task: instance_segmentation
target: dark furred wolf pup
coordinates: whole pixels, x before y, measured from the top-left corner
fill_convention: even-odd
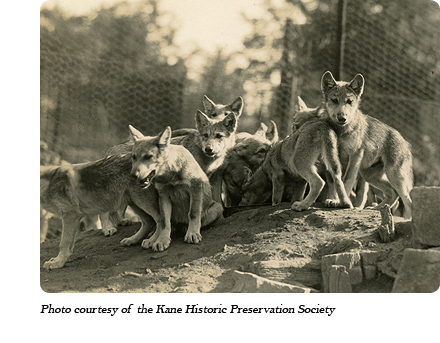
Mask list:
[[[131,171],[131,175],[136,177],[143,187],[151,187],[156,189],[158,193],[160,218],[155,232],[152,237],[143,241],[142,245],[145,249],[151,247],[156,251],[167,249],[170,243],[171,223],[188,223],[188,228],[183,241],[190,243],[199,243],[202,238],[200,231],[201,226],[207,225],[219,218],[223,210],[221,203],[212,201],[211,188],[208,178],[189,151],[182,146],[170,144],[171,138],[171,130],[169,126],[156,137],[146,137],[137,130],[130,126],[134,142],[132,154],[133,165]],[[135,235],[121,242],[121,244],[127,245],[138,242],[148,231],[141,228]]]
[[[350,82],[336,81],[329,70],[321,78],[321,88],[324,99],[324,111],[321,116],[330,124],[337,134],[340,150],[348,154],[349,160],[344,179],[345,190],[349,195],[352,190],[359,172],[363,179],[383,192],[384,196],[383,200],[376,208],[381,208],[386,204],[392,205],[401,197],[405,208],[404,215],[407,219],[411,218],[411,200],[409,194],[413,186],[412,156],[409,143],[402,137],[398,131],[376,119],[364,114],[358,109],[364,88],[364,77],[359,73]]]

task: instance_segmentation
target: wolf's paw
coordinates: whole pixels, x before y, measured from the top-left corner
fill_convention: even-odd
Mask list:
[[[189,232],[185,234],[184,241],[187,243],[192,243],[196,244],[201,242],[202,238],[201,234],[194,232]]]
[[[291,209],[297,211],[303,211],[309,209],[309,206],[302,201],[301,202],[297,201],[291,205]]]
[[[117,232],[118,231],[117,228],[113,227],[105,227],[107,228],[102,228],[102,230],[105,236],[111,236]]]
[[[64,267],[65,261],[61,261],[60,259],[55,258],[51,258],[50,260],[45,262],[43,266],[46,270],[56,269]]]
[[[340,204],[338,200],[332,199],[326,199],[324,202],[324,206],[328,208],[332,208],[339,207]]]
[[[168,239],[160,240],[159,239],[154,242],[152,246],[153,251],[160,252],[165,250],[169,247],[171,240],[171,239],[166,240]]]
[[[351,202],[340,202],[339,200],[331,199],[326,199],[324,203],[324,206],[328,208],[348,208],[353,209],[353,206]]]
[[[132,238],[133,237],[127,237],[129,238],[125,238],[120,241],[120,244],[123,246],[128,246],[132,245],[136,243]]]
[[[141,244],[141,246],[145,249],[147,249],[152,248],[154,243],[155,243],[155,239],[148,238],[150,239],[144,239]]]

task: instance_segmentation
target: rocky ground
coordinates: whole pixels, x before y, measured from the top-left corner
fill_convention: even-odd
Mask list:
[[[74,252],[63,269],[49,271],[42,268],[44,262],[58,254],[59,237],[49,238],[40,245],[41,287],[46,292],[156,292],[164,293],[235,292],[323,292],[321,269],[322,256],[349,251],[378,251],[375,277],[352,286],[352,292],[390,292],[405,248],[413,247],[411,236],[411,223],[396,217],[396,238],[388,243],[382,243],[377,230],[381,222],[380,212],[371,210],[327,209],[318,206],[304,212],[294,212],[286,202],[276,206],[264,206],[243,210],[228,216],[214,225],[202,231],[203,239],[200,244],[188,244],[183,242],[183,233],[173,233],[171,246],[165,252],[155,252],[143,249],[140,245],[128,247],[121,246],[120,241],[137,231],[139,224],[123,227],[113,236],[105,237],[100,230],[84,231],[78,234]]]

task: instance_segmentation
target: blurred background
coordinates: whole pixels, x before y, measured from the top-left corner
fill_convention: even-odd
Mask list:
[[[169,124],[172,128],[193,127],[196,109],[203,109],[202,99],[204,94],[217,103],[227,104],[242,95],[245,103],[244,112],[240,119],[239,130],[253,133],[261,122],[276,121],[282,137],[289,135],[297,97],[301,96],[311,108],[321,103],[320,77],[327,70],[331,70],[337,79],[349,81],[359,72],[367,79],[360,109],[397,129],[412,144],[416,185],[440,185],[440,8],[436,2],[429,0],[149,0],[142,1],[91,0],[48,0],[40,8],[40,115],[41,163],[55,163],[58,158],[72,163],[83,162],[101,158],[109,147],[128,139],[128,123],[149,135],[155,135]]]

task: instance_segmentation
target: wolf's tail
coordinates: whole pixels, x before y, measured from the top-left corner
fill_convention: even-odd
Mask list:
[[[58,170],[59,170],[60,166],[40,166],[40,196],[41,196],[46,193],[47,190],[51,181]]]
[[[40,181],[43,180],[50,180],[58,169],[60,167],[58,166],[40,166]]]

